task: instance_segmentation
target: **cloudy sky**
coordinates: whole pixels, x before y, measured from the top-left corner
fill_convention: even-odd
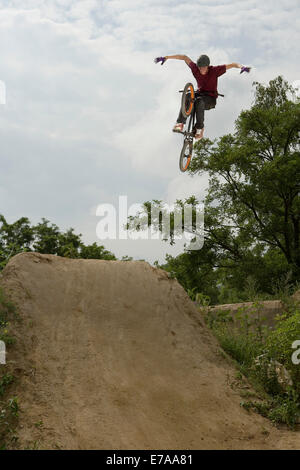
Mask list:
[[[247,0],[243,1],[207,0],[58,0],[1,0],[0,5],[0,79],[6,88],[6,104],[0,104],[0,212],[11,222],[25,215],[35,224],[44,216],[64,230],[72,226],[86,243],[99,242],[119,256],[128,255],[149,260],[163,260],[165,253],[177,254],[183,247],[171,248],[163,242],[146,240],[98,240],[95,227],[100,220],[95,211],[100,204],[113,204],[118,212],[118,197],[127,195],[129,205],[160,198],[168,203],[195,193],[201,200],[207,186],[206,177],[192,177],[179,173],[178,162],[182,137],[171,132],[177,117],[180,100],[179,90],[188,81],[195,81],[189,69],[183,61],[169,61],[163,66],[154,64],[153,57],[184,53],[194,60],[202,53],[208,54],[213,65],[235,62],[253,66],[251,74],[240,75],[237,69],[230,70],[219,79],[219,91],[227,96],[220,98],[216,109],[206,114],[206,137],[214,138],[234,130],[234,123],[241,110],[250,107],[253,99],[252,81],[267,82],[281,73],[291,83],[300,79],[300,0]]]

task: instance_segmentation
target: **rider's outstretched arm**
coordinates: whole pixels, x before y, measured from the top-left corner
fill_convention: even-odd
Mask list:
[[[190,58],[188,56],[184,55],[174,55],[170,56],[165,56],[165,60],[172,59],[184,60],[188,66],[191,62],[192,62]]]
[[[243,66],[241,64],[237,63],[230,63],[232,64],[227,64],[226,66],[226,70],[233,68],[237,68],[241,69]]]

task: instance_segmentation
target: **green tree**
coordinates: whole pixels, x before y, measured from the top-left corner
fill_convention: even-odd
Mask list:
[[[0,268],[4,266],[10,257],[15,255],[23,251],[31,251],[32,244],[34,239],[34,232],[31,226],[28,218],[24,217],[20,218],[15,222],[11,224],[8,223],[4,216],[0,214]]]
[[[195,294],[200,293],[204,293],[210,298],[210,303],[214,304],[218,302],[219,293],[218,280],[218,275],[216,270],[212,269],[213,254],[206,250],[205,245],[202,250],[196,250],[188,252],[185,252],[175,257],[166,254],[166,262],[158,267],[164,269],[177,279],[180,284],[184,287],[186,291],[191,291],[195,290]]]
[[[300,121],[300,105],[288,99],[288,94],[294,90],[280,76],[265,86],[255,82],[256,90],[255,101],[251,109],[242,112],[236,122],[236,130],[234,135],[226,135],[214,143],[208,140],[196,144],[196,156],[193,161],[190,172],[197,175],[207,171],[210,178],[209,190],[205,201],[207,210],[205,221],[207,235],[214,240],[218,246],[223,247],[233,261],[245,260],[252,256],[259,259],[271,249],[274,253],[283,255],[287,264],[294,274],[294,278],[300,278],[300,161],[299,143]]]
[[[50,225],[50,222],[46,219],[42,217],[42,222],[38,223],[33,229],[34,233],[34,237],[33,250],[42,254],[57,254],[59,243],[59,239],[60,231],[57,225],[53,224]]]
[[[113,255],[110,251],[106,250],[104,246],[100,246],[95,243],[91,244],[93,245],[88,245],[86,246],[82,244],[80,250],[80,258],[89,259],[100,259],[111,260],[115,260],[117,259],[114,254]]]
[[[195,144],[195,154],[189,169],[190,174],[196,176],[204,173],[209,176],[209,189],[203,202],[205,207],[204,246],[201,251],[212,269],[217,271],[220,283],[239,290],[243,289],[248,275],[254,276],[261,290],[271,293],[274,280],[291,270],[293,283],[300,279],[300,157],[299,139],[300,125],[300,104],[294,99],[293,88],[280,76],[272,80],[266,86],[255,82],[255,98],[251,109],[242,111],[235,124],[235,132],[214,140],[204,139]],[[159,201],[148,202],[144,204],[144,212],[128,220],[128,230],[142,229],[150,225],[163,232],[159,217],[151,218],[151,205],[158,205]],[[194,254],[190,254],[195,273],[199,270],[201,257],[197,258]],[[169,242],[174,243],[173,228],[174,210],[171,215],[171,231]],[[191,203],[193,198],[177,202],[177,206]],[[196,232],[195,226],[191,225],[192,231]]]
[[[82,241],[81,234],[76,234],[72,228],[62,232],[56,224],[52,224],[46,219],[42,217],[42,221],[35,225],[31,225],[29,219],[24,217],[11,224],[7,222],[4,216],[0,214],[0,270],[4,267],[11,257],[21,252],[31,251],[46,254],[51,254],[64,257],[75,258],[97,259],[116,260],[115,255],[109,251],[103,246],[95,243],[91,245],[85,245]]]

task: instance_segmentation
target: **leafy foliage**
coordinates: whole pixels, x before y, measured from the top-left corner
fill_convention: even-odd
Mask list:
[[[18,411],[19,410],[17,397],[9,398],[7,396],[9,390],[15,379],[13,375],[8,370],[8,364],[1,364],[0,375],[0,449],[5,449],[8,443],[12,443],[16,440],[15,427],[17,423]],[[11,320],[18,318],[14,304],[7,299],[0,287],[0,340],[5,342],[6,347],[10,345],[14,342],[14,338],[9,334],[9,325]]]
[[[204,246],[198,255],[186,247],[185,254],[175,258],[168,257],[164,268],[172,271],[179,281],[188,289],[198,287],[198,291],[210,296],[213,302],[219,297],[226,301],[226,293],[230,292],[230,296],[234,301],[245,300],[249,294],[245,280],[250,276],[254,279],[258,293],[272,295],[275,282],[281,277],[291,273],[291,282],[294,286],[300,279],[300,148],[299,144],[300,122],[300,104],[294,99],[290,99],[294,89],[280,76],[272,80],[266,86],[255,82],[255,98],[251,108],[241,112],[235,124],[235,132],[214,140],[202,139],[195,144],[195,154],[188,170],[192,176],[205,174],[209,176],[209,188],[204,201]],[[163,234],[164,239],[168,238],[171,244],[175,242],[176,229],[173,222],[180,208],[192,203],[195,207],[193,221],[190,228],[193,234],[197,235],[195,224],[197,200],[193,196],[182,201],[176,201],[174,208],[169,210],[170,228],[169,236],[163,226],[162,221],[166,214],[152,216],[152,208],[161,208],[161,201],[147,201],[142,212],[128,219],[128,230],[140,230],[151,226]]]
[[[248,410],[253,409],[276,423],[284,423],[293,428],[300,418],[300,361],[293,361],[294,345],[296,340],[298,347],[298,356],[300,360],[300,311],[294,302],[293,310],[289,308],[287,312],[278,318],[276,327],[272,330],[264,326],[263,319],[256,315],[247,313],[246,309],[241,308],[238,313],[233,316],[230,311],[220,310],[216,312],[206,312],[205,318],[207,323],[219,341],[222,348],[235,360],[240,372],[248,378],[260,394],[260,401],[241,402],[241,406]],[[255,305],[259,309],[259,302]]]
[[[60,231],[57,225],[51,223],[47,220],[43,218],[41,222],[35,225],[31,225],[29,219],[23,217],[11,224],[7,222],[3,215],[0,215],[0,269],[4,267],[12,256],[22,252],[37,252],[45,254],[52,254],[64,257],[75,258],[116,260],[116,257],[102,246],[95,243],[86,246],[81,239],[81,235],[74,234],[74,229],[71,228],[64,232]]]
[[[0,340],[4,341],[7,345],[13,343],[13,339],[9,333],[9,321],[17,318],[17,314],[15,305],[7,299],[3,292],[3,291],[0,287]]]
[[[293,351],[292,346],[295,341],[300,341],[300,309],[298,309],[293,313],[284,314],[278,318],[275,330],[271,332],[266,341],[266,349],[268,356],[283,364],[290,373],[297,392],[300,397],[300,364],[294,363],[292,359],[293,357]],[[300,344],[298,348],[300,358]]]

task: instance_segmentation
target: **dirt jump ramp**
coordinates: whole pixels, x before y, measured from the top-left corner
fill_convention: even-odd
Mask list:
[[[34,253],[25,253],[13,257],[2,273],[1,284],[17,305],[21,319],[15,329],[17,340],[7,358],[17,378],[16,392],[20,402],[19,447],[24,448],[38,442],[38,448],[89,449],[252,449],[299,448],[300,434],[274,428],[269,421],[254,413],[249,413],[240,406],[241,397],[232,385],[236,372],[230,361],[220,353],[220,347],[202,321],[196,308],[180,285],[163,271],[152,267],[146,262],[135,262],[92,260],[76,260]]]

